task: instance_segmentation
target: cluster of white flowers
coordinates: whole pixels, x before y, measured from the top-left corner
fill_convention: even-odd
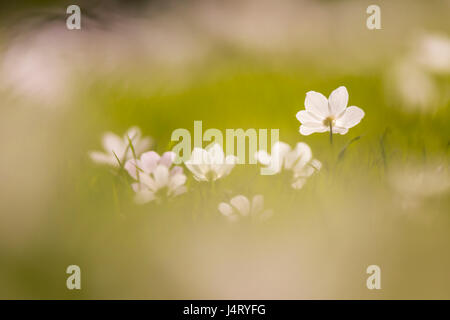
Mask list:
[[[310,147],[305,143],[301,142],[297,143],[296,147],[293,149],[287,144],[283,142],[276,142],[272,149],[272,154],[270,155],[265,151],[258,151],[256,155],[257,160],[273,173],[275,174],[280,172],[284,169],[293,172],[293,176],[292,187],[295,189],[301,189],[306,182],[306,179],[312,175],[316,171],[320,170],[321,166],[321,162],[312,158],[312,152]]]
[[[161,157],[155,151],[151,151],[142,154],[140,159],[131,159],[126,162],[125,168],[131,177],[137,181],[132,184],[133,189],[136,193],[136,201],[139,203],[145,203],[163,197],[175,196],[183,193],[187,191],[185,186],[186,178],[181,167],[172,165],[175,158],[175,153],[171,152],[165,152]]]
[[[131,185],[136,194],[136,202],[143,203],[179,195],[187,191],[186,182],[187,178],[182,167],[173,165],[176,155],[171,150],[160,155],[153,151],[144,152],[150,147],[152,140],[148,137],[142,137],[141,132],[138,127],[131,127],[122,138],[110,132],[103,135],[103,142],[104,152],[90,152],[91,159],[95,162],[124,168],[134,181]],[[330,136],[334,133],[345,134],[352,127],[359,123],[364,116],[363,110],[354,106],[347,107],[348,95],[346,88],[341,86],[332,92],[329,99],[319,93],[312,91],[306,93],[305,108],[296,115],[301,124],[300,133],[304,135],[308,135],[314,132],[330,132]],[[265,150],[256,151],[255,157],[260,164],[273,175],[285,171],[292,172],[292,188],[301,189],[311,175],[320,170],[321,162],[313,158],[311,149],[306,143],[300,142],[293,148],[286,143],[278,141],[273,145],[270,156]],[[194,179],[200,182],[212,182],[229,175],[237,162],[237,157],[225,154],[221,145],[214,143],[206,149],[196,148],[192,151],[190,159],[184,162],[185,166],[193,175]],[[264,220],[272,215],[272,210],[264,210],[264,199],[262,195],[256,195],[250,200],[242,195],[235,195],[229,203],[221,202],[218,206],[218,210],[231,221],[235,221],[241,218],[249,217],[253,220]]]

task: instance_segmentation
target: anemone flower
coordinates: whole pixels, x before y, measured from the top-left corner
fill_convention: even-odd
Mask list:
[[[301,142],[297,143],[294,149],[293,149],[286,143],[278,141],[273,145],[271,156],[265,151],[261,150],[256,153],[256,158],[258,162],[266,166],[266,167],[272,174],[276,174],[284,170],[288,170],[293,172],[292,184],[290,185],[295,189],[301,189],[305,183],[308,177],[321,168],[321,162],[313,158],[311,148],[305,143]]]
[[[261,195],[255,195],[251,201],[246,197],[242,195],[237,195],[230,200],[230,203],[221,202],[218,206],[218,210],[227,218],[231,221],[236,221],[242,218],[248,217],[249,218],[259,220],[266,220],[274,213],[270,210],[264,210],[264,197]]]
[[[137,157],[150,147],[152,143],[152,139],[149,137],[142,137],[140,129],[137,127],[132,127],[121,137],[111,132],[105,133],[102,138],[102,144],[105,152],[93,151],[89,153],[90,158],[95,162],[101,164],[105,164],[117,167],[119,166],[119,161],[123,163],[128,160],[133,158],[133,150]],[[132,145],[131,149],[130,141]]]
[[[185,184],[186,178],[181,167],[172,165],[175,154],[172,152],[167,152],[160,156],[154,151],[142,154],[141,158],[137,160],[131,159],[125,164],[125,168],[132,178],[137,181],[132,184],[133,189],[136,193],[136,203],[144,203],[163,198],[172,197],[183,193],[187,191]]]
[[[328,99],[322,94],[314,91],[307,92],[305,102],[305,110],[299,111],[296,116],[301,123],[299,132],[303,135],[309,135],[316,132],[330,132],[330,142],[332,142],[332,133],[338,133],[342,135],[347,133],[349,128],[356,126],[361,120],[365,114],[363,110],[355,106],[347,107],[348,101],[348,93],[346,87],[342,86],[332,92]]]
[[[189,160],[185,162],[186,167],[193,173],[194,177],[197,181],[214,181],[223,177],[229,174],[233,168],[236,162],[236,158],[233,156],[225,156],[222,147],[216,143],[207,149],[195,148],[194,149]]]

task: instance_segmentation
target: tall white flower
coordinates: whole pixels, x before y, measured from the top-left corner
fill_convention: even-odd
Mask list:
[[[231,221],[236,221],[241,218],[246,217],[253,219],[261,220],[265,220],[269,218],[273,214],[272,210],[264,210],[264,197],[261,195],[255,195],[251,201],[246,197],[242,195],[239,195],[232,198],[229,203],[221,202],[218,206],[218,210],[226,217]]]
[[[273,146],[271,156],[266,151],[262,150],[258,151],[256,155],[257,160],[274,174],[280,173],[283,169],[293,171],[293,176],[292,187],[296,189],[302,188],[308,177],[321,168],[321,162],[313,158],[311,148],[305,143],[301,142],[297,143],[294,149],[293,149],[286,143],[278,141]]]
[[[348,94],[347,90],[343,85],[333,91],[330,95],[328,99],[320,93],[313,91],[307,92],[305,102],[305,110],[299,111],[296,116],[301,123],[300,132],[303,135],[309,135],[316,132],[327,132],[338,133],[342,135],[347,133],[349,128],[356,126],[361,120],[365,114],[363,110],[355,106],[347,107],[348,101]]]
[[[152,143],[152,139],[149,137],[142,137],[140,129],[137,127],[132,127],[121,137],[111,132],[105,133],[102,138],[102,144],[105,152],[93,151],[89,153],[90,158],[96,163],[105,164],[118,167],[119,165],[117,157],[122,163],[134,157],[129,141],[130,139],[137,157],[150,147]]]
[[[222,147],[216,143],[206,150],[201,148],[194,148],[194,149],[189,160],[185,162],[186,167],[194,174],[194,178],[199,181],[214,181],[223,177],[229,174],[233,168],[236,162],[236,158],[233,155],[225,156]]]
[[[136,193],[136,202],[141,203],[145,203],[163,197],[172,197],[183,193],[187,190],[185,186],[186,178],[181,167],[177,166],[171,167],[176,155],[172,152],[167,152],[160,156],[154,151],[143,153],[141,158],[137,160],[131,159],[126,162],[125,168],[133,179],[137,181],[132,184],[133,189]]]

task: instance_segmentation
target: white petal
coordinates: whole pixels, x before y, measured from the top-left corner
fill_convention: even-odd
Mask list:
[[[159,189],[168,185],[169,181],[169,171],[167,167],[163,165],[158,165],[154,171],[153,173],[155,184],[157,189]]]
[[[264,165],[269,165],[271,160],[271,156],[264,150],[261,150],[257,152],[256,151],[255,156],[256,160],[260,163]]]
[[[208,162],[209,156],[207,151],[203,149],[199,148],[194,148],[191,154],[191,156],[189,160],[185,163],[198,164],[207,164]]]
[[[285,161],[285,165],[286,169],[291,169],[295,166],[296,167],[302,167],[311,160],[312,156],[312,152],[310,148],[306,143],[300,142],[298,142],[294,150],[286,155]]]
[[[155,196],[153,192],[149,190],[145,190],[145,189],[137,192],[135,198],[136,203],[141,204],[142,204],[146,203],[155,199]]]
[[[233,214],[233,208],[228,204],[224,202],[222,202],[218,205],[218,209],[223,215],[228,216],[234,215]]]
[[[326,126],[322,124],[315,124],[309,123],[306,125],[301,125],[300,128],[299,132],[303,135],[309,135],[313,133],[320,133],[324,132],[329,131],[329,127]]]
[[[364,111],[358,107],[354,106],[351,106],[347,108],[342,116],[336,120],[336,124],[337,126],[341,126],[347,128],[351,128],[357,125],[365,115]]]
[[[256,214],[260,212],[264,209],[264,197],[261,195],[255,195],[252,200],[252,208],[251,210],[252,214]]]
[[[182,174],[183,172],[183,171],[182,167],[178,166],[174,166],[170,171],[170,175],[173,176],[177,174]]]
[[[152,144],[152,139],[148,137],[144,138],[139,140],[140,141],[134,142],[133,141],[133,145],[135,149],[136,155],[139,155],[143,153],[144,151],[149,149]]]
[[[174,152],[170,151],[169,152],[165,152],[162,156],[159,162],[160,164],[164,165],[169,168],[172,164],[176,156]]]
[[[110,153],[114,152],[119,158],[122,162],[122,159],[120,159],[123,155],[126,147],[120,137],[110,132],[108,132],[103,135],[102,142],[102,144],[105,150],[109,153]]]
[[[333,91],[330,95],[329,100],[328,100],[331,113],[333,116],[338,117],[344,111],[347,106],[348,102],[348,98],[349,98],[347,89],[343,86],[341,86]]]
[[[277,172],[281,170],[287,154],[291,151],[291,147],[286,143],[279,141],[274,144],[272,148],[270,169],[274,170],[274,172]]]
[[[306,178],[301,177],[297,179],[292,183],[291,187],[292,186],[295,189],[301,189],[304,185],[306,182]]]
[[[297,113],[296,117],[302,124],[311,123],[315,123],[319,122],[321,123],[324,121],[322,120],[313,114],[305,110],[302,110]]]
[[[242,195],[240,195],[233,197],[230,201],[230,202],[242,215],[247,216],[250,212],[250,205],[249,201],[246,197]]]
[[[173,196],[176,196],[181,194],[187,192],[187,188],[185,186],[181,186],[177,188],[171,192],[172,197]]]
[[[154,192],[155,192],[158,190],[158,186],[156,184],[154,179],[148,174],[142,174],[142,172],[139,176],[140,180],[142,186],[144,186]]]
[[[141,135],[141,131],[140,131],[139,127],[135,126],[130,128],[129,128],[126,133],[124,137],[126,140],[127,142],[128,140],[129,137],[133,142],[139,139]]]
[[[126,162],[124,166],[125,169],[132,178],[136,180],[138,179],[139,170],[138,167],[139,167],[135,160],[133,159],[131,159]]]
[[[326,97],[320,93],[314,91],[310,91],[306,94],[305,105],[305,110],[320,118],[325,118],[329,116],[330,114],[328,107],[328,101]]]
[[[103,152],[91,151],[93,152],[89,152],[89,156],[93,162],[101,164],[106,164],[118,167],[120,165],[119,164],[116,158],[111,154],[101,153]]]
[[[343,135],[347,133],[348,132],[348,128],[347,128],[340,126],[335,126],[331,129],[333,130],[333,134],[338,134],[336,133]]]
[[[206,151],[208,151],[209,160],[208,163],[215,164],[224,164],[224,158],[225,158],[224,154],[223,149],[219,144],[216,143]]]
[[[206,177],[202,169],[204,165],[200,164],[194,164],[189,162],[185,162],[185,165],[189,171],[190,170],[194,175],[194,178],[199,181],[207,181]]]
[[[315,170],[319,171],[321,169],[322,165],[322,164],[319,160],[315,159],[313,159],[310,164]]]
[[[175,175],[170,177],[170,180],[168,185],[170,191],[175,190],[181,186],[185,184],[187,178],[186,177],[184,174],[177,174]]]
[[[152,173],[155,169],[159,160],[160,160],[160,156],[155,152],[153,151],[149,151],[151,152],[146,152],[142,154],[140,159],[141,163],[141,168],[144,172],[148,173]]]

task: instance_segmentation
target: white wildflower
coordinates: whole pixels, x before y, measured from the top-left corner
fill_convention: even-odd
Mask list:
[[[130,139],[137,157],[151,146],[153,140],[149,137],[142,137],[140,129],[137,127],[132,127],[127,131],[123,137],[121,137],[111,132],[105,133],[102,138],[102,144],[105,152],[93,151],[89,153],[90,158],[96,163],[105,164],[118,167],[119,165],[118,159],[122,163],[133,158],[133,152],[130,143]]]
[[[332,92],[328,99],[320,93],[314,91],[310,91],[306,94],[305,105],[305,110],[299,111],[296,116],[301,123],[300,132],[303,135],[309,135],[316,132],[327,132],[338,133],[342,135],[347,133],[349,128],[351,128],[357,125],[365,115],[363,110],[355,106],[347,107],[348,101],[348,94],[347,90],[343,85]]]
[[[131,176],[136,182],[132,184],[133,189],[136,193],[136,202],[141,203],[145,203],[153,200],[157,200],[163,197],[172,197],[183,193],[187,190],[185,186],[186,178],[181,167],[177,166],[171,167],[175,156],[174,152],[166,152],[161,157],[154,151],[143,153],[139,160],[131,159],[125,164],[125,168]]]
[[[308,177],[321,168],[321,162],[313,158],[311,148],[305,143],[301,142],[297,143],[295,148],[293,149],[286,143],[278,141],[272,146],[272,154],[270,155],[265,151],[261,150],[256,153],[256,158],[259,162],[267,167],[274,175],[284,170],[288,170],[293,172],[293,176],[292,187],[296,189],[302,188]]]
[[[221,202],[218,206],[218,210],[226,217],[231,221],[236,221],[244,217],[248,217],[252,219],[261,220],[265,220],[269,218],[273,214],[272,210],[264,210],[264,197],[261,195],[255,195],[251,201],[246,197],[242,195],[239,195],[232,198],[229,203]]]
[[[189,160],[185,162],[186,167],[194,174],[194,178],[199,181],[214,181],[223,177],[229,174],[233,168],[236,162],[236,158],[233,155],[225,156],[222,147],[216,143],[206,150],[201,148],[194,148],[194,149]]]

